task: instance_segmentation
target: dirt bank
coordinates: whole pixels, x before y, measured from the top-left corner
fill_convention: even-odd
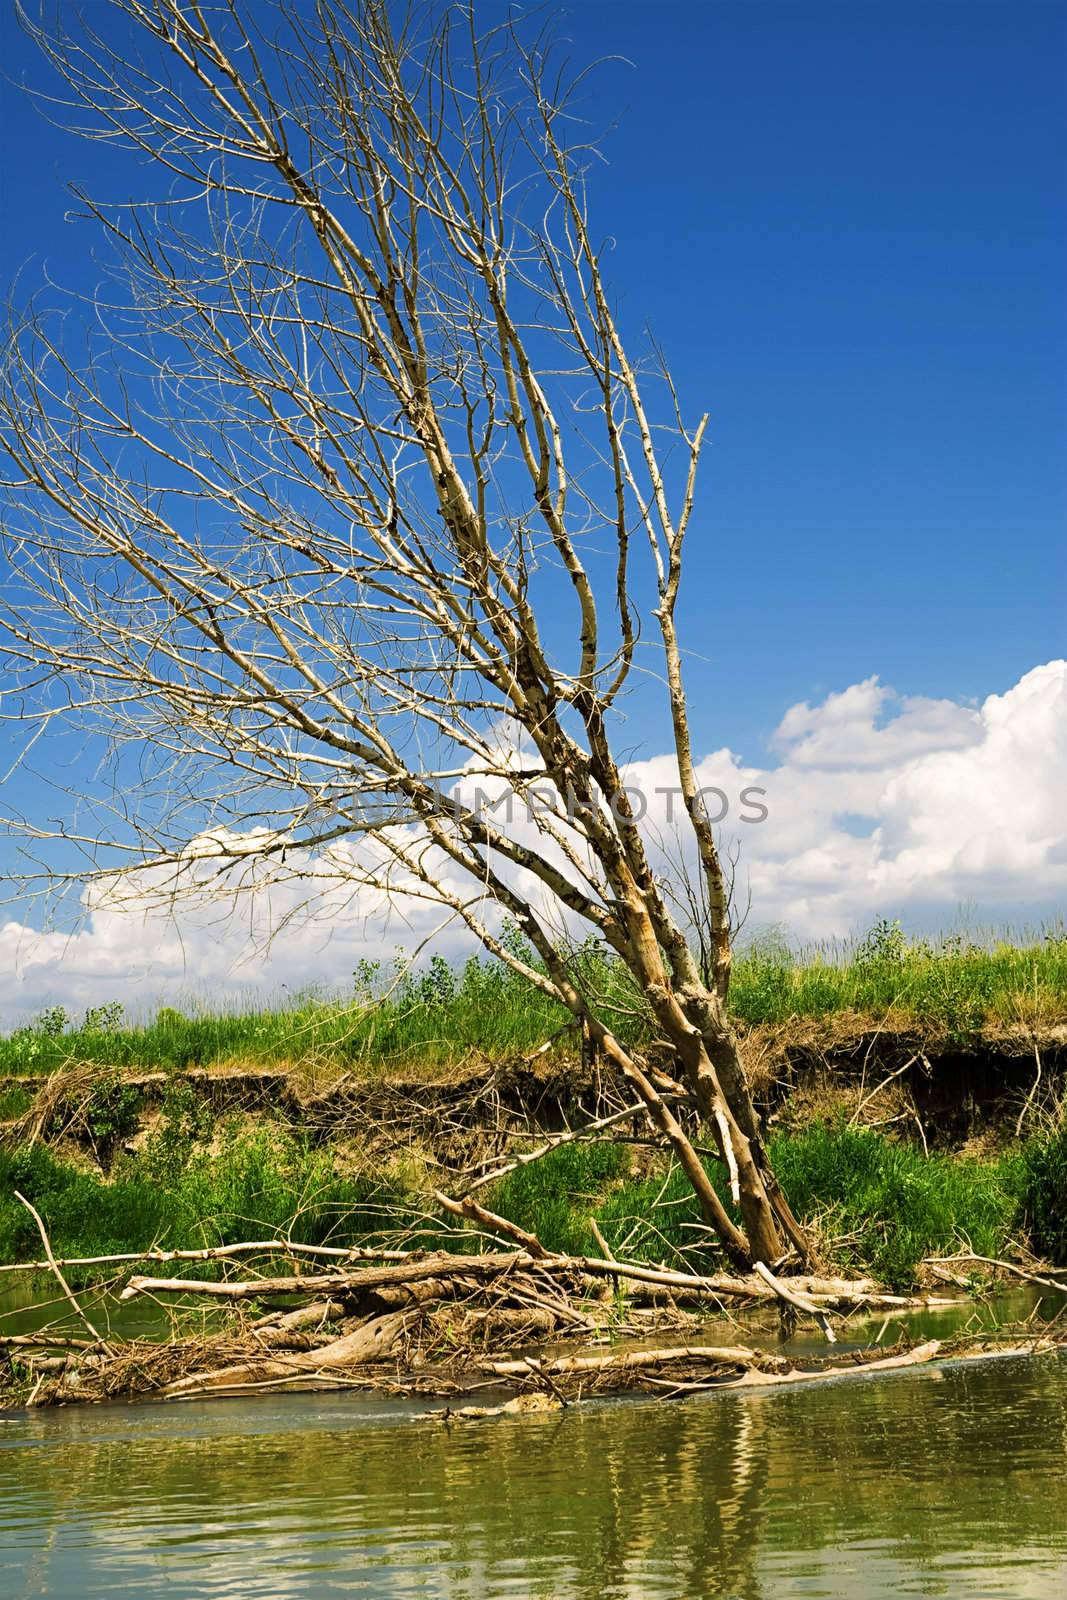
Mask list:
[[[0,1078],[0,1097],[20,1096],[34,1107],[3,1125],[8,1138],[54,1136],[62,1128],[69,1137],[96,1144],[84,1103],[89,1095],[121,1092],[127,1125],[118,1148],[130,1146],[151,1125],[178,1084],[215,1116],[238,1115],[280,1118],[324,1141],[354,1139],[381,1152],[417,1143],[448,1167],[505,1154],[517,1137],[550,1134],[609,1113],[631,1097],[605,1063],[577,1059],[561,1051],[532,1062],[475,1062],[468,1069],[421,1077],[416,1072],[324,1075],[305,1066],[194,1068],[178,1073],[126,1073],[73,1065],[70,1074]],[[1012,1137],[1018,1123],[1060,1103],[1067,1077],[1067,1023],[1041,1029],[990,1028],[965,1040],[911,1028],[888,1028],[861,1017],[837,1016],[749,1030],[744,1041],[757,1102],[768,1123],[799,1122],[840,1111],[880,1125],[895,1121],[933,1146],[956,1149],[972,1141]]]

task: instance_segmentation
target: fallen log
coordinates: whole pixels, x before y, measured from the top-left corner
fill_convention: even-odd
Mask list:
[[[442,1252],[400,1265],[368,1269],[354,1273],[336,1273],[256,1279],[236,1282],[156,1278],[138,1275],[133,1277],[118,1298],[123,1301],[145,1294],[188,1294],[235,1300],[299,1293],[349,1294],[397,1284],[418,1282],[423,1279],[461,1274],[484,1278],[498,1276],[514,1269],[531,1265],[534,1258],[523,1252],[460,1256]],[[553,1258],[553,1262],[567,1258]]]
[[[270,1359],[255,1358],[178,1380],[159,1391],[164,1398],[283,1380],[325,1372],[346,1370],[385,1359],[413,1318],[412,1312],[392,1312],[362,1324],[353,1331],[314,1350]]]
[[[655,1349],[565,1356],[532,1365],[530,1360],[497,1360],[480,1363],[482,1370],[504,1377],[521,1377],[539,1373],[559,1375],[641,1370],[687,1361],[695,1361],[743,1367],[766,1363],[773,1369],[788,1369],[790,1364],[782,1357],[743,1346],[715,1346],[686,1344]]]
[[[730,1385],[732,1388],[776,1385],[816,1381],[861,1373],[882,1372],[929,1362],[936,1358],[943,1348],[942,1341],[932,1340],[903,1353],[869,1361],[834,1364],[813,1372],[797,1368],[786,1371],[747,1371]]]
[[[106,1255],[72,1258],[57,1258],[55,1264],[61,1268],[94,1266],[125,1265],[143,1261],[163,1264],[176,1261],[205,1262],[257,1254],[270,1256],[319,1258],[343,1261],[402,1261],[417,1256],[419,1252],[361,1247],[317,1246],[276,1239],[271,1239],[195,1249],[155,1249]],[[52,1271],[52,1264],[47,1260],[0,1264],[0,1274]]]
[[[298,1330],[320,1327],[327,1322],[342,1320],[348,1312],[344,1301],[322,1300],[313,1302],[286,1312],[272,1312],[252,1323],[253,1330],[277,1328],[288,1330]]]
[[[60,1349],[73,1352],[85,1352],[104,1348],[103,1341],[95,1341],[58,1335],[50,1335],[46,1332],[0,1336],[0,1349]]]
[[[308,1352],[323,1348],[336,1338],[335,1334],[311,1330],[301,1330],[277,1326],[254,1329],[252,1336],[256,1344],[264,1350],[273,1349],[295,1352]]]
[[[780,1355],[743,1346],[686,1345],[649,1350],[625,1351],[585,1356],[565,1356],[542,1364],[524,1360],[483,1362],[482,1369],[504,1379],[531,1376],[568,1377],[639,1374],[647,1382],[657,1381],[647,1375],[670,1365],[697,1364],[743,1371],[679,1384],[670,1381],[666,1386],[690,1391],[805,1383],[863,1373],[877,1373],[928,1363],[947,1350],[943,1341],[930,1340],[911,1349],[871,1359],[858,1355],[814,1369],[799,1367]],[[1001,1354],[1026,1354],[1037,1341],[1016,1346]]]
[[[1067,1294],[1067,1271],[1058,1278],[1033,1272],[1008,1261],[968,1252],[962,1252],[950,1257],[930,1257],[924,1258],[922,1265],[936,1266],[970,1262],[994,1268],[1032,1284]],[[1057,1269],[1048,1269],[1053,1272]]]
[[[354,1273],[335,1273],[221,1282],[134,1276],[118,1298],[124,1301],[142,1294],[185,1294],[239,1300],[294,1293],[355,1295],[369,1290],[428,1279],[467,1276],[482,1280],[531,1269],[580,1277],[619,1278],[702,1296],[757,1301],[779,1300],[779,1293],[756,1274],[745,1277],[716,1274],[703,1276],[598,1257],[531,1254],[528,1250],[463,1256],[443,1252],[391,1266],[365,1269]],[[866,1279],[856,1288],[839,1279],[822,1279],[808,1276],[795,1282],[808,1299],[830,1309],[887,1309],[959,1305],[960,1297],[908,1296],[884,1293],[866,1288]]]

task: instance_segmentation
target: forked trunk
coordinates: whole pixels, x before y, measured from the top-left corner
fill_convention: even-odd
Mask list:
[[[740,1212],[752,1260],[773,1264],[784,1254],[773,1205],[761,1167],[755,1155],[754,1142],[741,1123],[743,1117],[755,1131],[755,1117],[739,1057],[735,1054],[730,1096],[700,1033],[693,1029],[678,1039],[678,1054],[684,1070],[683,1077],[706,1124],[712,1132],[729,1177],[732,1196]],[[722,1057],[724,1041],[719,1041],[715,1052]]]

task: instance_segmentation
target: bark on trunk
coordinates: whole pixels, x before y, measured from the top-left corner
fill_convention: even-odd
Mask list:
[[[772,1202],[753,1150],[753,1141],[741,1124],[738,1113],[755,1129],[755,1115],[734,1039],[734,1058],[729,1064],[729,1076],[737,1102],[727,1092],[706,1045],[703,1030],[688,1018],[678,1000],[668,996],[658,1018],[676,1047],[685,1081],[704,1120],[712,1130],[723,1161],[729,1174],[732,1195],[742,1217],[751,1260],[772,1264],[780,1260],[784,1252]],[[728,1024],[715,1037],[715,1052],[726,1059]]]

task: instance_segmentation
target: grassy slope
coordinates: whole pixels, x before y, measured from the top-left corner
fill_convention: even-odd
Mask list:
[[[166,1007],[146,1026],[124,1026],[121,1004],[97,1009],[75,1026],[58,1007],[0,1040],[0,1075],[47,1072],[74,1058],[138,1071],[236,1064],[247,1067],[307,1063],[373,1072],[405,1067],[431,1073],[477,1057],[511,1058],[535,1050],[568,1019],[564,1012],[496,962],[473,959],[457,973],[438,959],[423,973],[391,975],[364,967],[350,996],[309,995],[287,1008],[187,1014]],[[738,1022],[751,1026],[853,1013],[966,1038],[984,1025],[1046,1025],[1067,1020],[1067,936],[1047,934],[1016,943],[955,939],[907,944],[894,925],[881,924],[862,942],[847,948],[812,950],[795,956],[783,945],[766,940],[740,955],[735,965],[730,1004]],[[597,987],[622,1007],[614,1013],[621,1034],[640,1035],[641,1023],[625,1015],[633,1003],[621,974],[596,957],[585,956],[597,966]]]
[[[401,977],[385,992],[381,972],[361,971],[355,997],[342,1001],[313,996],[286,1010],[189,1016],[165,1009],[148,1027],[125,1027],[118,1007],[97,1012],[75,1029],[56,1011],[0,1042],[0,1073],[42,1072],[78,1059],[124,1070],[168,1068],[176,1073],[160,1124],[140,1154],[120,1158],[108,1182],[42,1149],[0,1151],[0,1258],[11,1260],[34,1251],[33,1223],[10,1195],[16,1186],[39,1203],[63,1255],[228,1241],[291,1227],[295,1239],[352,1242],[413,1223],[426,1209],[418,1173],[393,1169],[354,1176],[339,1172],[329,1149],[268,1123],[254,1130],[202,1121],[208,1115],[180,1079],[189,1065],[318,1063],[347,1070],[444,1069],[471,1058],[513,1056],[536,1049],[565,1020],[561,1013],[497,964],[473,960],[457,975],[438,961],[423,975]],[[923,1255],[969,1247],[981,1254],[1001,1255],[1014,1237],[1027,1237],[1037,1251],[1067,1262],[1067,1129],[1051,1129],[1021,1148],[982,1162],[922,1151],[873,1131],[819,1123],[773,1134],[772,1157],[797,1210],[829,1240],[838,1263],[905,1285]],[[987,1024],[1047,1025],[1067,1018],[1067,939],[1047,936],[1016,944],[956,940],[907,945],[893,926],[882,925],[852,950],[795,956],[767,942],[738,959],[731,998],[736,1017],[752,1026],[853,1012],[964,1036]],[[618,1252],[667,1262],[702,1253],[706,1240],[692,1197],[676,1171],[641,1172],[625,1145],[571,1146],[505,1180],[489,1202],[557,1248],[589,1250],[593,1215]],[[623,998],[617,974],[601,970],[601,980]]]

